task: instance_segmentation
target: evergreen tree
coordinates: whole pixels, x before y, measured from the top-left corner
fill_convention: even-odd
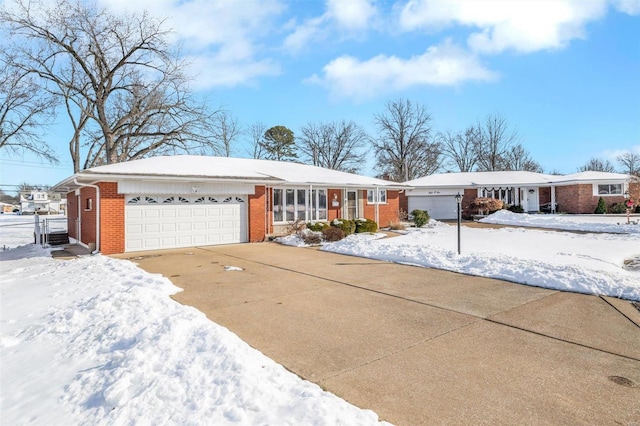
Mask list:
[[[598,201],[598,203],[594,213],[597,214],[605,214],[607,210],[606,208],[606,204],[603,198],[601,196]]]
[[[293,160],[297,159],[295,140],[293,131],[284,126],[275,126],[266,130],[260,143],[266,153],[265,157],[270,160],[275,160],[279,161],[284,160]]]

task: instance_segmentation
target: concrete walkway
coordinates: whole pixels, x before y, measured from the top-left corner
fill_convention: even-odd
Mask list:
[[[248,343],[290,370],[358,406],[376,411],[382,419],[398,425],[441,424],[640,424],[640,312],[628,302],[617,299],[560,292],[448,272],[389,263],[267,243],[192,248],[114,256],[130,259],[147,271],[165,275],[185,291],[175,295],[176,301],[196,307],[217,323],[228,328]],[[225,271],[224,266],[239,266],[243,271]]]

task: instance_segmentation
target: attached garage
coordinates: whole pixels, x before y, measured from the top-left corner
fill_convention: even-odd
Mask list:
[[[248,242],[247,221],[247,195],[156,195],[130,194],[125,196],[125,252],[211,245]]]
[[[410,212],[416,209],[427,211],[430,217],[437,220],[456,219],[457,215],[457,204],[454,197],[450,195],[444,196],[438,195],[440,196],[408,196],[408,210]]]

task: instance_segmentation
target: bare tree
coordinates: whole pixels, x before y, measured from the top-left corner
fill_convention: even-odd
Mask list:
[[[459,133],[453,133],[449,131],[445,133],[439,133],[437,139],[441,146],[444,156],[448,158],[450,162],[457,167],[460,172],[468,172],[472,171],[477,161],[476,154],[474,148],[478,143],[478,140],[481,136],[478,128],[471,126],[463,134]]]
[[[612,163],[608,160],[603,160],[593,157],[586,163],[582,166],[578,168],[578,172],[591,171],[595,171],[608,172],[615,173],[615,168]]]
[[[252,158],[257,159],[262,159],[266,158],[266,153],[263,147],[262,142],[262,138],[266,130],[266,125],[261,122],[255,122],[248,127],[247,132],[251,137],[248,153]]]
[[[504,170],[527,171],[542,173],[543,170],[539,163],[533,160],[528,150],[527,150],[520,144],[516,144],[509,149],[504,156],[503,167]]]
[[[400,99],[387,102],[385,112],[375,115],[374,119],[378,129],[378,137],[373,143],[377,153],[377,167],[381,174],[387,174],[395,181],[406,181],[434,173],[440,168],[442,161],[442,153],[440,145],[436,142],[431,142],[431,116],[423,106],[413,104],[407,99]]]
[[[74,125],[74,133],[69,144],[75,171],[80,170],[79,143],[81,134],[89,139],[84,166],[123,161],[162,153],[185,152],[218,148],[210,136],[211,128],[206,120],[211,118],[204,105],[196,102],[191,98],[183,70],[185,66],[169,48],[166,41],[168,33],[160,22],[145,14],[116,15],[91,3],[78,0],[61,0],[51,3],[40,0],[17,0],[15,8],[3,10],[0,19],[10,28],[13,38],[18,41],[22,56],[27,59],[20,65],[24,71],[38,76],[48,85],[50,92],[64,99],[68,114]]]
[[[624,153],[616,158],[617,162],[623,167],[623,173],[640,176],[640,153],[629,152]]]
[[[480,131],[481,136],[478,140],[474,149],[476,153],[478,170],[483,171],[492,171],[505,170],[505,160],[508,153],[512,146],[517,143],[520,139],[516,130],[511,130],[505,118],[498,114],[490,114],[485,119],[484,123],[478,123],[477,127]]]
[[[300,130],[302,134],[298,139],[298,147],[307,161],[316,166],[353,173],[357,173],[364,163],[369,141],[369,137],[364,130],[352,121],[344,121],[339,122],[323,123],[319,124],[309,123]]]
[[[242,132],[242,130],[238,124],[237,119],[231,115],[228,111],[222,110],[214,117],[212,125],[213,127],[213,136],[217,141],[223,151],[223,155],[227,157],[231,156],[233,143]]]
[[[58,162],[55,154],[45,140],[43,134],[44,127],[50,122],[54,115],[55,99],[42,92],[34,77],[14,66],[14,58],[10,56],[5,49],[0,54],[0,148],[13,153],[19,153],[30,152],[42,158],[54,163]]]

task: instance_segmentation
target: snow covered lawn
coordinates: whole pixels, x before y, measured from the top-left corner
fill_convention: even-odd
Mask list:
[[[482,229],[466,227],[461,228],[461,255],[457,255],[457,227],[432,220],[427,227],[411,230],[405,235],[392,238],[378,238],[368,235],[353,235],[341,241],[325,244],[321,250],[376,259],[448,270],[473,275],[503,279],[519,283],[548,288],[591,294],[607,295],[640,302],[640,271],[623,269],[625,259],[640,257],[640,233],[619,234],[593,233],[581,234],[565,232],[535,230],[522,228]]]
[[[168,279],[142,271],[132,263],[99,255],[69,261],[53,260],[48,251],[31,244],[0,252],[0,360],[2,367],[2,384],[0,388],[1,424],[102,425],[148,424],[177,425],[255,425],[366,425],[379,423],[376,413],[356,407],[287,371],[281,366],[249,346],[228,330],[208,320],[201,312],[173,301],[169,296],[179,290]]]
[[[615,233],[627,233],[640,234],[640,216],[634,214],[630,218],[630,224],[627,224],[627,220],[626,216],[584,215],[570,215],[560,214],[556,215],[538,214],[518,214],[505,210],[501,210],[479,221],[483,223],[511,225],[575,231]]]

